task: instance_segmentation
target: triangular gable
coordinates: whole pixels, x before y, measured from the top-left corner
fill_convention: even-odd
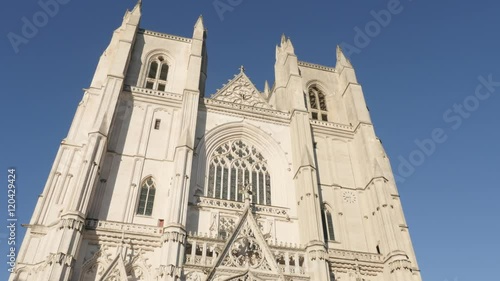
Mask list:
[[[220,90],[213,96],[210,98],[217,100],[233,103],[245,105],[254,107],[265,108],[271,109],[271,107],[267,102],[263,96],[257,89],[245,73],[242,71],[231,80]]]
[[[107,281],[111,280],[116,281],[127,281],[127,275],[125,266],[124,261],[121,254],[118,254],[111,264],[110,265],[105,271],[103,275],[99,280],[100,281]]]
[[[238,277],[248,276],[252,278],[248,279],[240,279],[243,280],[260,280],[253,275],[260,275],[257,273],[262,273],[268,275],[273,275],[277,277],[283,277],[281,271],[279,270],[274,257],[266,242],[262,233],[253,215],[250,210],[250,206],[247,206],[237,226],[226,243],[222,252],[219,256],[217,261],[211,270],[206,280],[210,281],[215,279],[216,275],[227,275],[228,271],[234,272],[240,269],[240,275],[230,277],[226,280],[240,280]]]

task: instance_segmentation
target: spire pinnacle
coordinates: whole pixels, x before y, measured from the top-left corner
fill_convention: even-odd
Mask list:
[[[132,11],[133,12],[137,10],[137,9],[141,10],[142,8],[142,0],[138,0]]]
[[[245,68],[242,64],[239,69],[240,71],[240,73],[244,73],[245,72]]]
[[[350,61],[345,55],[342,49],[338,44],[337,47],[337,65],[347,67],[353,68],[353,67]]]
[[[196,25],[195,23],[195,28],[199,28],[198,27],[204,28],[204,20],[202,15],[200,15],[197,20]]]
[[[285,34],[283,33],[281,37],[281,44],[282,46],[285,42],[286,43],[287,40]]]
[[[287,38],[285,34],[282,34],[281,38],[281,42],[279,46],[279,48],[281,51],[285,51],[292,54],[294,53],[294,48],[292,43],[289,37],[288,36]]]
[[[143,1],[139,0],[130,13],[127,9],[126,15],[125,13],[124,23],[135,25],[139,25],[140,20],[142,11],[142,2]]]
[[[194,27],[193,38],[201,40],[204,40],[206,33],[203,17],[204,16],[200,15],[197,20]]]

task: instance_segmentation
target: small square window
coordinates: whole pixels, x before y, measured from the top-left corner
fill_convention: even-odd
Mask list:
[[[155,130],[159,130],[160,129],[160,125],[161,121],[160,119],[156,119],[155,121],[154,128]]]
[[[159,84],[158,87],[158,91],[165,91],[165,86],[166,88],[165,84]]]
[[[328,121],[328,117],[327,114],[322,114],[322,120],[324,121]]]
[[[318,120],[318,113],[314,112],[312,114],[312,119],[314,120]]]
[[[149,89],[153,89],[154,83],[152,82],[147,82],[146,84],[146,88]]]

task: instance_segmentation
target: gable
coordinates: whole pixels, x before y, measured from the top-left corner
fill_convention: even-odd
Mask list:
[[[261,274],[267,276],[273,276],[276,278],[282,277],[281,271],[279,270],[274,258],[254,217],[250,210],[250,206],[248,206],[234,231],[226,243],[222,252],[208,276],[207,280],[219,280],[218,277],[222,280],[261,280],[257,277]],[[264,280],[275,280],[267,278]]]
[[[256,88],[245,73],[241,70],[240,74],[236,75],[233,79],[213,96],[212,99],[217,100],[233,103],[249,106],[263,108],[271,109],[272,108],[267,102],[263,96]]]

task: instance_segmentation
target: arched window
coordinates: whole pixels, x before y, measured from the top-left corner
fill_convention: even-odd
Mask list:
[[[334,241],[335,239],[335,235],[333,221],[332,213],[331,212],[325,204],[323,207],[322,217],[323,225],[324,236],[326,241]]]
[[[271,179],[266,161],[260,152],[257,151],[255,147],[246,144],[240,140],[225,142],[215,150],[209,159],[208,164],[208,178],[206,192],[208,197],[237,201],[243,201],[242,188],[250,186],[252,193],[252,202],[257,204],[266,205],[271,205]]]
[[[317,86],[311,86],[308,91],[309,109],[310,114],[312,119],[317,120],[328,121],[328,115],[325,95],[324,94]]]
[[[145,88],[161,91],[165,91],[166,86],[169,67],[163,56],[157,56],[150,60],[149,64],[146,78],[145,83]]]
[[[137,215],[151,216],[153,208],[155,195],[156,190],[154,181],[152,177],[149,177],[145,180],[144,180],[141,186],[140,193],[139,204],[137,208]]]

